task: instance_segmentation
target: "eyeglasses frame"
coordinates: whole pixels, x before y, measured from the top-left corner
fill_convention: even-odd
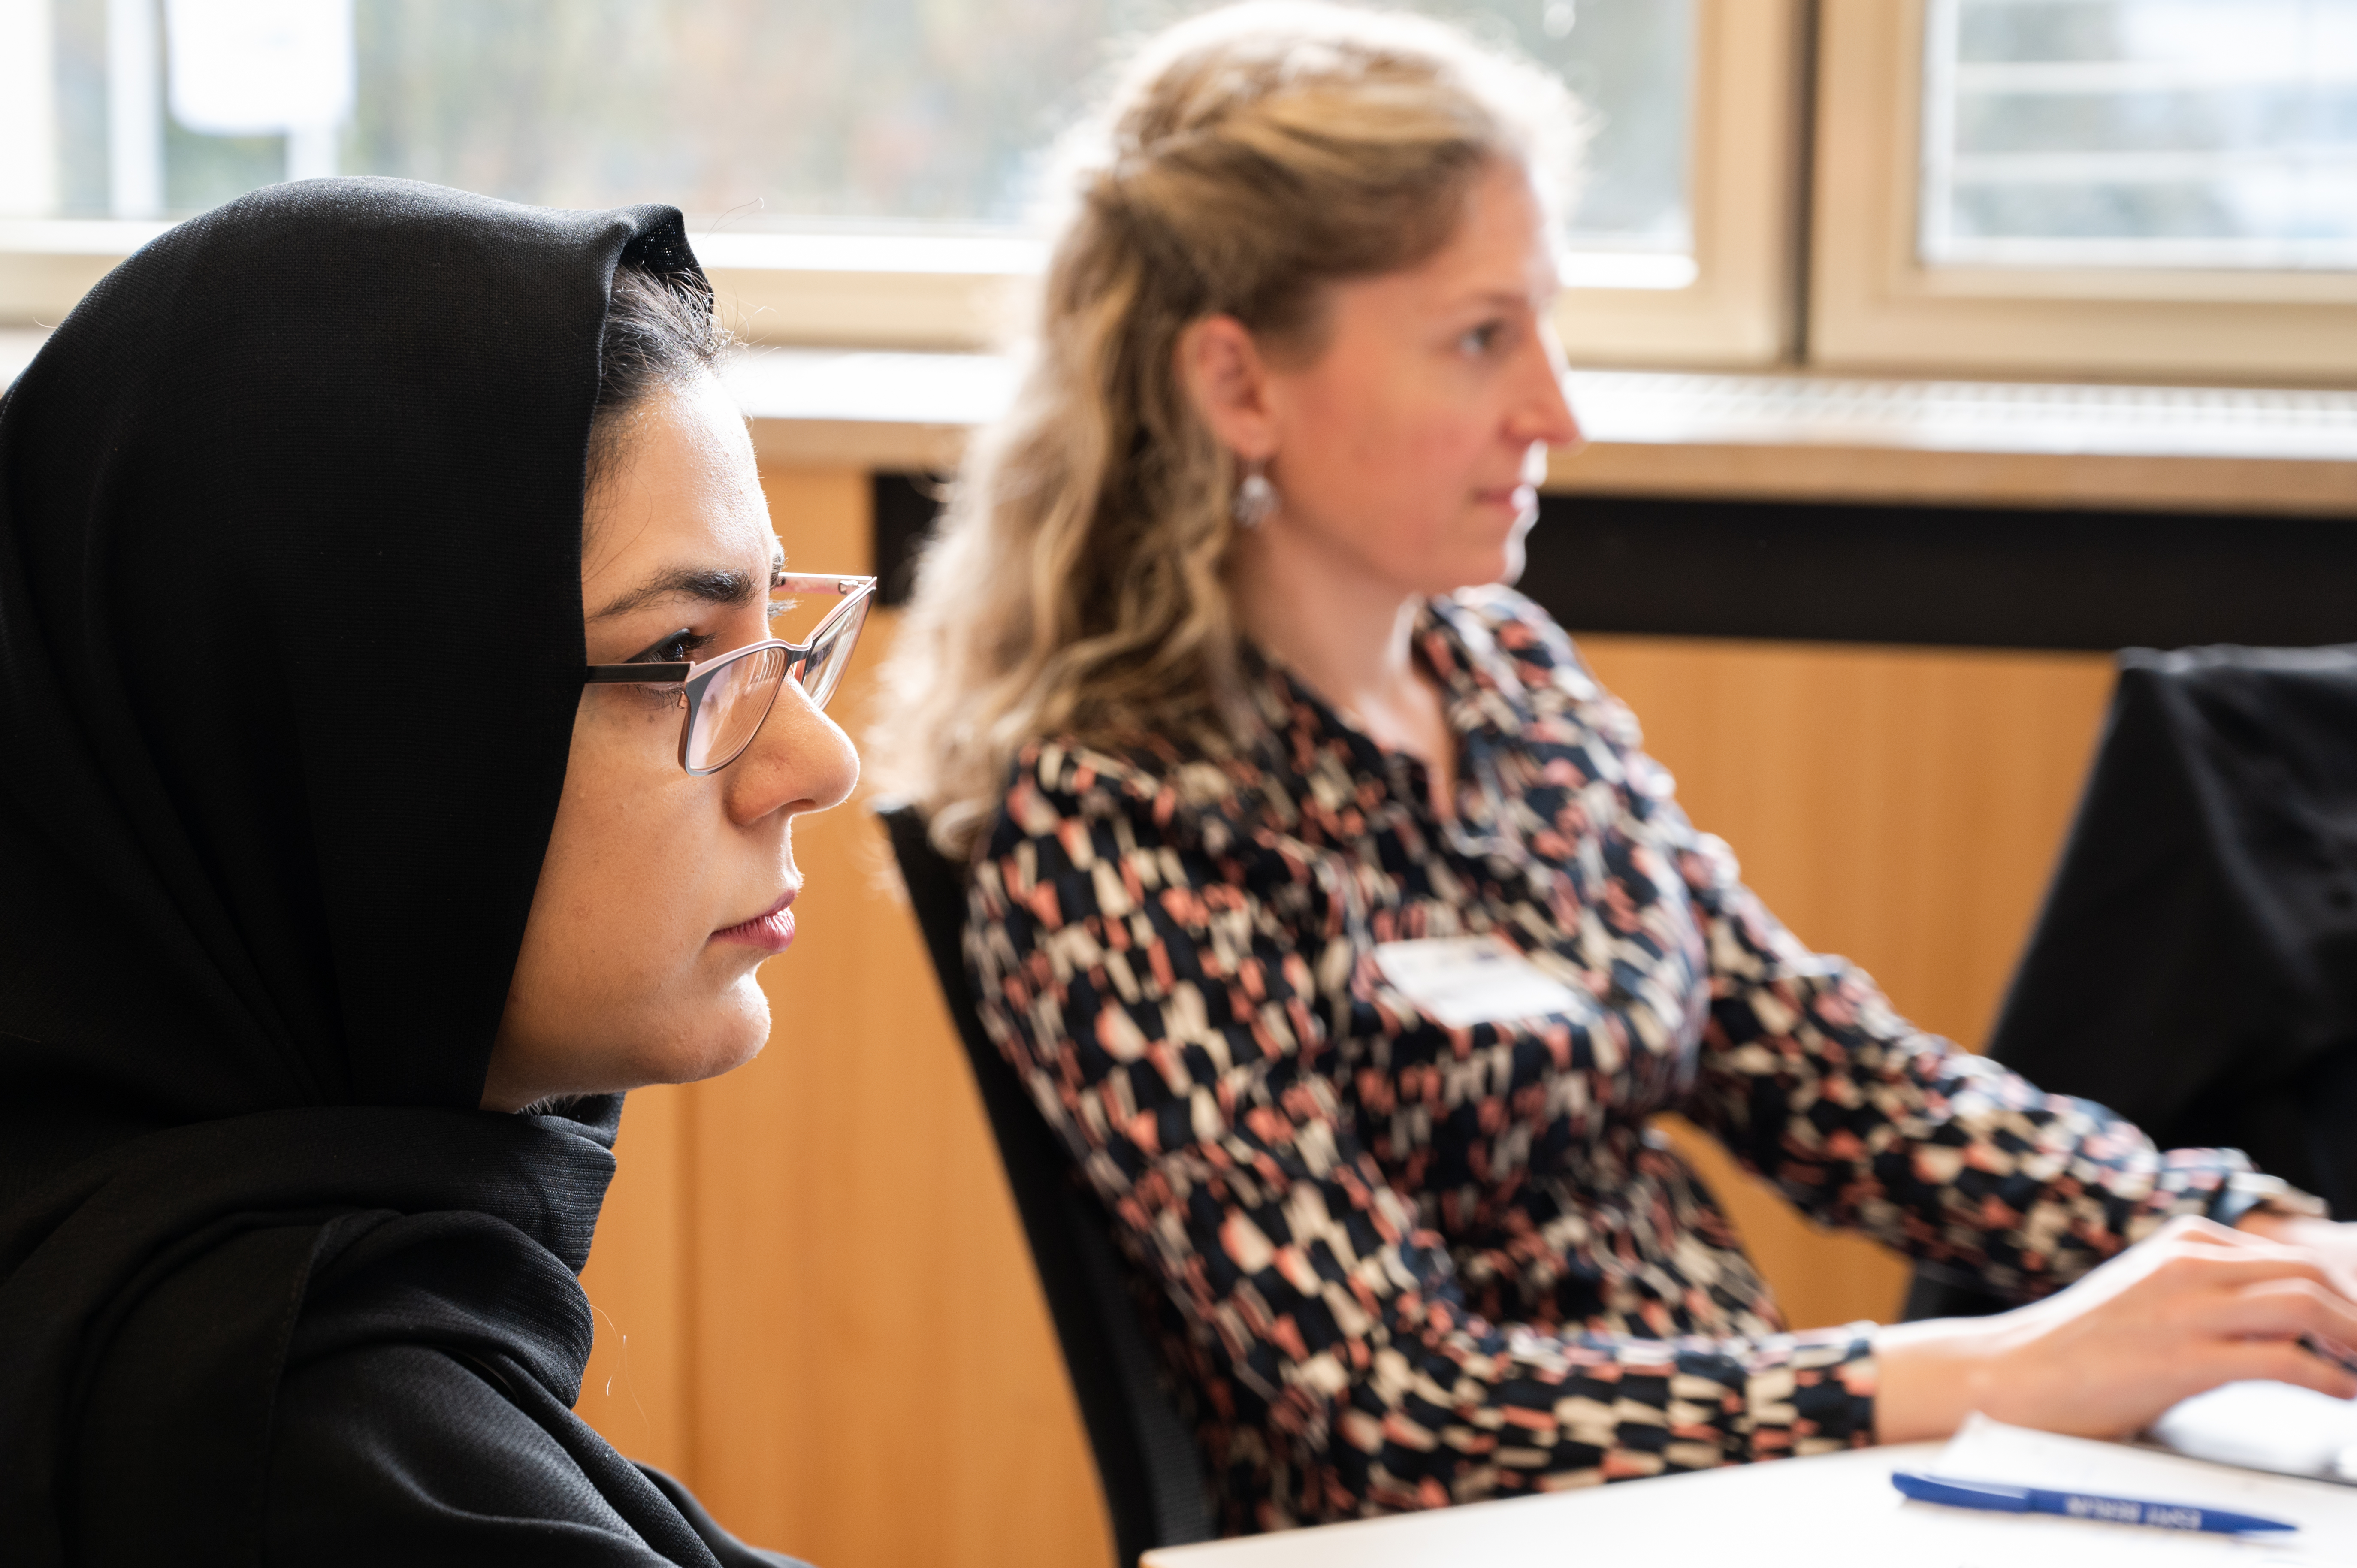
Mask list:
[[[829,593],[841,596],[843,601],[826,613],[802,643],[770,639],[738,647],[705,662],[645,662],[586,666],[585,685],[617,684],[682,687],[686,700],[677,750],[680,766],[692,776],[706,777],[723,770],[744,754],[759,735],[788,679],[799,682],[798,672],[845,621],[862,613],[878,588],[876,576],[832,574],[790,573],[780,570],[771,573],[769,593]],[[689,750],[704,696],[713,680],[731,664],[774,649],[785,651],[785,668],[770,691],[769,704],[749,730],[744,743],[725,758],[700,768],[688,765]]]

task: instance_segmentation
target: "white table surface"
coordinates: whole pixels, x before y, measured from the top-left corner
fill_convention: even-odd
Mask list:
[[[2040,1516],[1986,1514],[1907,1501],[1889,1484],[1893,1468],[1932,1469],[1943,1444],[1927,1443],[1781,1461],[1151,1552],[1142,1568],[1402,1568],[1464,1564],[1470,1568],[2038,1568],[2049,1563],[2077,1568],[2217,1564],[2244,1568],[2335,1561],[2293,1545]]]

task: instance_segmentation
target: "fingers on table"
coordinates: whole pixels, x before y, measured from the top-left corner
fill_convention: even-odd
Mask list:
[[[2337,1346],[2357,1345],[2357,1305],[2317,1280],[2293,1276],[2257,1281],[2226,1292],[2209,1304],[2208,1323],[2215,1331],[2232,1335],[2293,1337],[2307,1334]]]
[[[2201,1354],[2215,1362],[2219,1381],[2262,1379],[2290,1382],[2337,1397],[2357,1396],[2357,1376],[2335,1362],[2357,1344],[2357,1307],[2315,1262],[2288,1249],[2268,1248],[2263,1251],[2190,1251],[2167,1260],[2155,1273],[2157,1284],[2188,1296],[2186,1322],[2205,1342]]]
[[[2202,1380],[2209,1388],[2233,1381],[2269,1380],[2288,1383],[2340,1399],[2357,1397],[2357,1377],[2291,1339],[2255,1338],[2215,1341],[2210,1351],[2212,1375]]]

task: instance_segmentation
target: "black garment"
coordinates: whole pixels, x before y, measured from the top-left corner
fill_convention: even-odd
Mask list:
[[[2329,1201],[2340,1219],[2357,1218],[2357,649],[2267,650],[2224,647],[2125,654],[2105,736],[2051,892],[1991,1037],[1991,1056],[2050,1090],[2102,1100],[2168,1144],[2226,1143],[2246,1149],[2260,1166]]]
[[[610,1172],[619,1098],[558,1116],[495,1115],[475,1109],[562,783],[584,660],[578,575],[585,461],[610,278],[623,258],[702,283],[675,211],[545,212],[401,181],[342,179],[275,187],[177,228],[121,265],[68,317],[0,403],[0,1557],[11,1563],[767,1563],[612,1452],[570,1412],[591,1339],[579,1269]]]

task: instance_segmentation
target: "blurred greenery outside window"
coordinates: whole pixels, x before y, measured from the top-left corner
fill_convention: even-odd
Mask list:
[[[780,231],[1016,237],[1038,210],[1054,136],[1092,102],[1125,44],[1204,5],[1157,0],[0,0],[0,218],[155,220],[185,217],[274,180],[330,172],[419,178],[538,205],[599,207],[658,199],[687,210],[699,235]],[[1435,0],[1415,8],[1453,18],[1562,72],[1597,118],[1571,243],[1620,286],[1679,286],[1692,275],[1688,170],[1694,0]]]
[[[1410,0],[1558,71],[1587,105],[1596,127],[1566,244],[1565,341],[1598,363],[2044,368],[2344,378],[2347,306],[2357,299],[2357,0]],[[998,340],[1011,277],[1036,270],[1052,142],[1100,93],[1130,45],[1211,0],[0,0],[0,318],[53,321],[109,263],[164,224],[278,179],[333,172],[399,175],[550,206],[675,203],[749,328],[776,341],[978,349]]]

